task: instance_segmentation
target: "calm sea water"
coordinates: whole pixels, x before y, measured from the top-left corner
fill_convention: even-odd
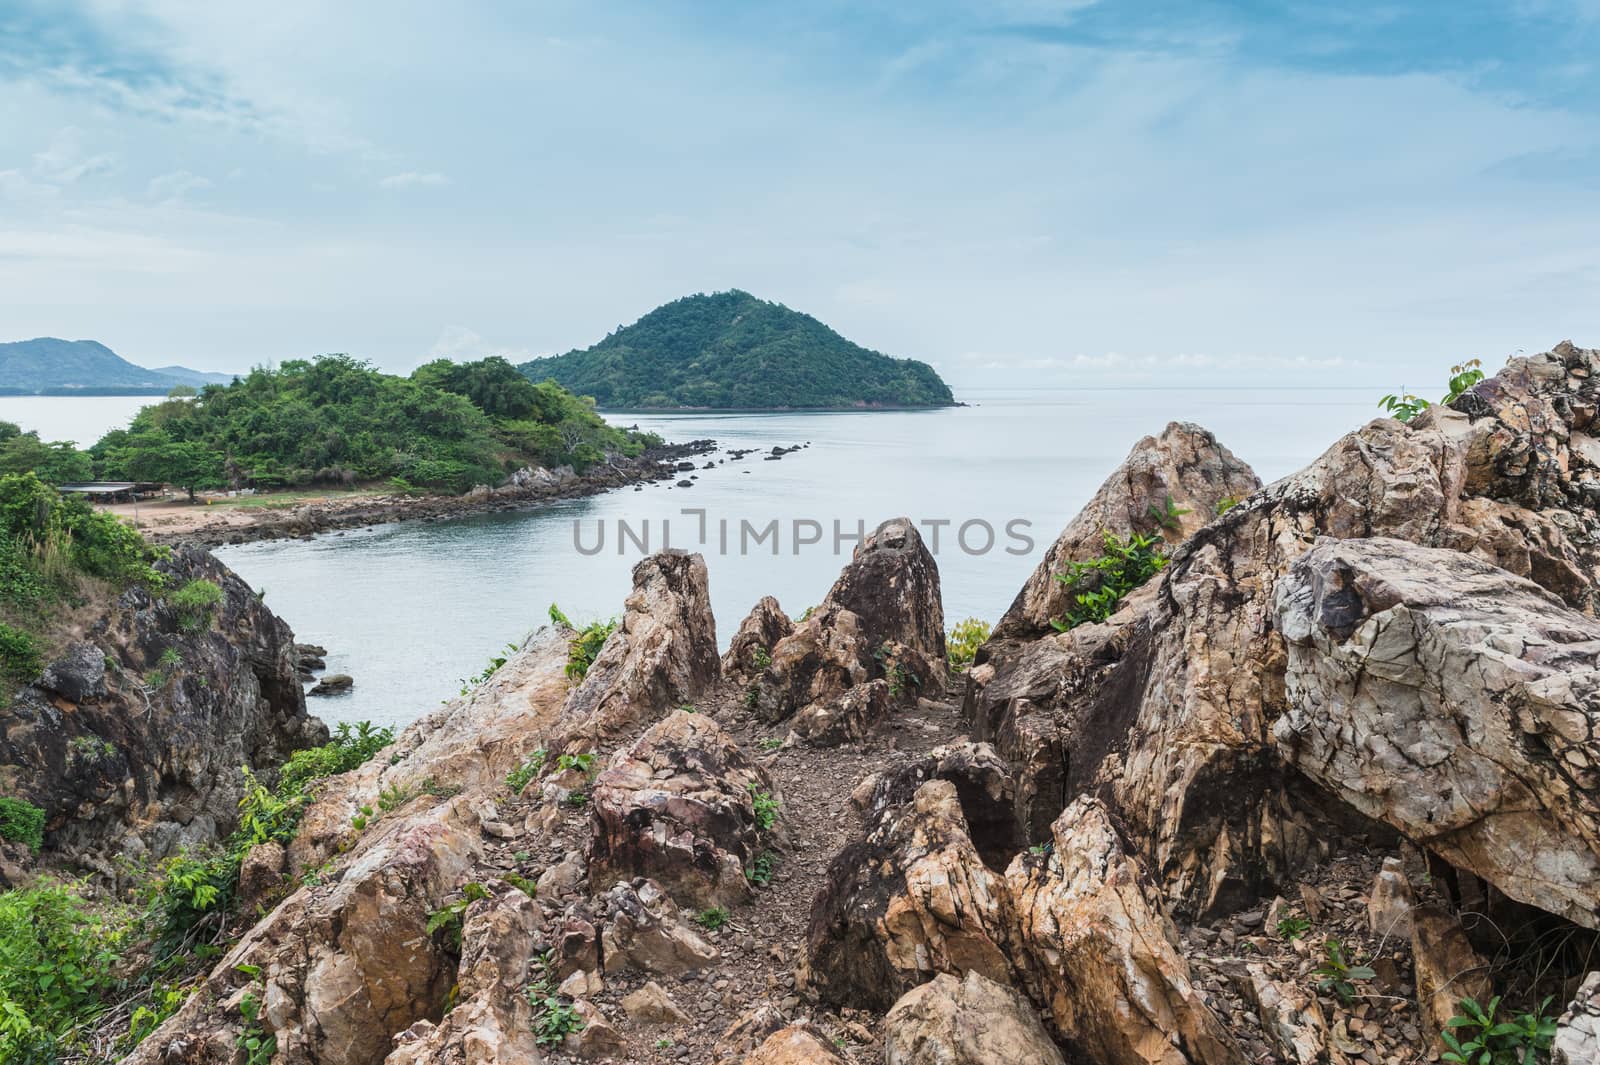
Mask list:
[[[1205,425],[1269,482],[1304,466],[1342,434],[1377,414],[1371,388],[1329,391],[1172,389],[976,391],[963,394],[970,407],[930,412],[612,416],[677,440],[714,436],[725,449],[811,445],[776,462],[755,455],[697,472],[692,489],[656,485],[509,514],[480,515],[436,523],[404,523],[292,541],[232,546],[218,551],[305,640],[329,648],[329,668],[356,678],[352,694],[315,703],[328,720],[364,719],[403,725],[449,696],[498,649],[542,623],[552,601],[579,622],[619,614],[640,550],[631,539],[618,548],[619,521],[657,550],[663,539],[706,554],[719,635],[724,645],[757,598],[773,593],[792,615],[821,600],[854,545],[846,540],[834,553],[834,522],[847,534],[897,515],[946,521],[938,551],[947,623],[969,616],[997,620],[1050,542],[1139,438],[1181,418]],[[92,439],[112,425],[89,423],[115,413],[110,402],[82,399],[0,402],[0,417],[30,425],[28,410],[77,428],[71,438]],[[741,522],[763,532],[775,519],[778,537],[741,547]],[[986,523],[997,532],[994,548],[984,551],[983,525],[970,524],[964,548],[955,534],[967,522]],[[704,509],[707,543],[699,543],[700,518],[684,509]],[[140,403],[118,400],[124,422]],[[1032,544],[1005,535],[1010,522],[1027,537]],[[604,527],[604,550],[584,555],[593,548]],[[59,404],[90,404],[69,415]],[[796,544],[819,530],[821,543]],[[726,551],[719,535],[723,521],[729,529]]]

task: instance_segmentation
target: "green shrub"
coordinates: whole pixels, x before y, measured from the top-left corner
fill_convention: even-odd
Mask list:
[[[339,723],[329,744],[294,752],[281,771],[279,790],[306,793],[310,785],[321,779],[357,768],[393,742],[394,732],[392,728],[378,728],[364,720],[353,727],[346,722]]]
[[[569,644],[569,656],[565,671],[569,678],[580,681],[585,677],[590,667],[618,623],[615,618],[605,622],[596,621],[578,631]],[[555,623],[569,629],[576,628],[556,604],[551,604],[549,611],[550,618]]]
[[[710,931],[718,931],[726,925],[730,916],[728,910],[722,907],[713,907],[698,913],[694,919],[697,924]]]
[[[1451,367],[1445,395],[1440,404],[1448,405],[1484,379],[1485,375],[1479,359],[1472,359]],[[1377,405],[1399,421],[1410,422],[1432,405],[1429,401],[1408,393],[1385,395]]]
[[[46,815],[42,809],[25,800],[9,797],[0,797],[0,839],[25,844],[36,854],[41,848]]]
[[[1054,576],[1073,594],[1074,605],[1069,607],[1063,619],[1051,619],[1052,626],[1062,633],[1084,623],[1104,621],[1114,613],[1126,595],[1141,586],[1169,563],[1160,537],[1131,533],[1125,539],[1107,531],[1104,535],[1105,552],[1094,559],[1070,562],[1067,571]]]
[[[1547,996],[1533,1012],[1520,1014],[1507,1021],[1497,1021],[1496,1016],[1501,1000],[1497,995],[1484,1008],[1471,998],[1459,1000],[1460,1013],[1446,1021],[1446,1030],[1440,1033],[1440,1039],[1449,1049],[1440,1055],[1440,1060],[1459,1065],[1527,1065],[1546,1060],[1557,1031],[1557,1019],[1544,1014],[1552,1000]]]
[[[950,667],[954,670],[961,671],[973,662],[978,648],[989,638],[991,631],[991,624],[976,618],[968,618],[954,625],[947,639],[947,656]]]
[[[1338,939],[1330,937],[1324,943],[1324,959],[1312,972],[1318,978],[1317,989],[1325,993],[1331,991],[1348,1007],[1357,997],[1354,981],[1367,981],[1375,978],[1377,972],[1368,966],[1354,964],[1345,947]]]
[[[506,778],[506,787],[515,794],[520,795],[532,781],[542,772],[547,759],[547,753],[544,748],[539,748],[521,762]]]
[[[216,609],[224,599],[224,593],[216,583],[202,578],[189,581],[168,597],[168,601],[178,614],[180,625],[185,631],[196,632],[201,631],[209,625]]]
[[[51,1045],[76,1025],[88,1019],[102,1008],[102,995],[115,987],[114,969],[126,932],[125,928],[94,913],[75,891],[61,883],[41,882],[32,887],[0,893],[0,1061],[22,1061],[25,1051]]]
[[[762,831],[770,830],[775,824],[780,808],[780,803],[770,793],[758,790],[752,783],[749,788],[752,799],[754,816],[758,829]]]
[[[37,640],[28,633],[0,622],[0,679],[13,684],[25,684],[37,678],[44,668]]]

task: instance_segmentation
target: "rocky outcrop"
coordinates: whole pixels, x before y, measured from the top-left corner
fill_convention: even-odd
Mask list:
[[[1004,945],[1009,912],[1004,879],[984,864],[970,836],[955,784],[936,778],[920,785],[908,803],[883,807],[861,838],[844,847],[830,867],[827,887],[814,904],[799,979],[824,1001],[887,1010],[902,994],[939,973],[962,974],[973,971],[1001,983],[1010,983],[1010,968]]]
[[[1466,997],[1485,1005],[1493,993],[1488,963],[1474,948],[1456,916],[1438,907],[1424,906],[1412,910],[1412,950],[1420,1017],[1428,1033],[1435,1038],[1460,1011],[1458,1003]]]
[[[1043,1028],[1032,1003],[1012,989],[970,971],[961,979],[944,973],[902,996],[884,1020],[884,1065],[1064,1065],[1064,1059]]]
[[[1318,541],[1276,584],[1276,621],[1286,643],[1286,712],[1275,723],[1274,734],[1281,757],[1363,813],[1389,823],[1459,868],[1473,871],[1510,896],[1594,928],[1600,917],[1600,622],[1576,612],[1540,586],[1468,555],[1385,538]]]
[[[777,599],[766,595],[755,606],[740,625],[721,661],[723,676],[742,686],[748,685],[763,674],[770,663],[772,651],[780,641],[794,632],[794,624],[782,609]]]
[[[815,746],[837,746],[847,743],[864,741],[891,714],[894,701],[889,682],[879,678],[855,686],[839,694],[810,703],[795,714],[790,725],[795,736]]]
[[[522,891],[500,885],[500,894],[472,903],[465,916],[454,1006],[437,1024],[424,1018],[394,1037],[395,1048],[385,1060],[385,1065],[434,1065],[445,1061],[465,1065],[526,1065],[540,1060],[532,1028],[532,1009],[526,990],[539,924],[537,907]]]
[[[1420,824],[1406,810],[1417,791],[1402,784],[1386,795],[1367,793],[1369,820],[1345,803],[1359,788],[1330,793],[1304,775],[1322,773],[1312,756],[1286,755],[1315,740],[1309,733],[1280,738],[1274,727],[1291,711],[1315,721],[1312,707],[1291,707],[1290,658],[1299,678],[1317,674],[1315,643],[1287,644],[1274,589],[1321,536],[1345,541],[1384,537],[1470,556],[1539,585],[1576,614],[1552,612],[1549,624],[1572,633],[1572,617],[1593,612],[1593,575],[1600,560],[1600,438],[1593,436],[1600,354],[1563,345],[1550,354],[1518,359],[1449,408],[1435,407],[1409,425],[1382,418],[1345,437],[1308,468],[1250,496],[1173,548],[1171,564],[1105,623],[1083,625],[1066,633],[991,641],[972,677],[968,706],[977,738],[991,740],[1014,769],[1024,822],[1036,832],[1046,810],[1083,793],[1102,797],[1178,913],[1213,914],[1237,908],[1285,883],[1333,838],[1357,831],[1388,848],[1395,827]],[[1581,668],[1565,679],[1516,689],[1516,706],[1489,705],[1487,698],[1441,707],[1461,735],[1485,729],[1510,737],[1525,719],[1529,749],[1561,752],[1521,759],[1511,777],[1536,761],[1544,771],[1486,787],[1509,799],[1513,787],[1554,790],[1519,816],[1541,840],[1561,842],[1539,860],[1552,862],[1556,909],[1584,923],[1576,883],[1595,859],[1584,851],[1595,809],[1584,764],[1591,718]],[[1455,829],[1418,833],[1516,899],[1528,896],[1528,872],[1474,850],[1498,819],[1519,817],[1507,806],[1473,824],[1444,805]],[[1385,571],[1387,585],[1414,589],[1470,572],[1427,553],[1403,560],[1426,567],[1411,576]],[[1459,588],[1437,587],[1420,602],[1460,599],[1496,583],[1472,578]],[[1583,647],[1527,651],[1576,664]],[[1523,661],[1523,650],[1507,646],[1495,662]],[[1454,630],[1462,654],[1471,642],[1469,627]],[[1343,656],[1354,652],[1332,639],[1325,646]],[[1600,912],[1600,898],[1589,894],[1587,913]]]
[[[719,959],[719,952],[681,918],[673,899],[651,880],[640,878],[631,883],[615,885],[604,899],[604,926],[601,939],[603,963],[608,973],[633,968],[652,973],[676,976],[688,971],[707,967]]]
[[[824,1032],[810,1024],[801,1023],[788,1026],[770,1036],[753,1052],[744,1059],[744,1065],[847,1065],[847,1059],[836,1050]]]
[[[592,788],[593,830],[587,855],[591,889],[600,891],[621,880],[647,876],[661,883],[677,900],[697,906],[731,905],[750,897],[744,870],[762,849],[762,829],[754,806],[757,794],[775,798],[775,787],[764,770],[750,761],[731,738],[708,715],[678,711],[650,728],[633,745],[618,752]]]
[[[1046,855],[1020,854],[1009,867],[1005,879],[1015,911],[1013,955],[1034,998],[1044,1004],[1050,1017],[1072,1046],[1102,1065],[1243,1065],[1244,1057],[1223,1025],[1199,997],[1159,895],[1125,849],[1102,804],[1089,798],[1073,802],[1056,822],[1053,846]]]
[[[624,603],[624,616],[588,669],[582,683],[572,692],[564,710],[566,745],[591,745],[595,740],[653,720],[667,708],[692,702],[720,677],[715,624],[711,609],[705,560],[699,555],[665,551],[642,559],[633,569],[633,590]]]
[[[781,721],[814,704],[825,704],[855,687],[882,678],[893,697],[913,702],[920,691],[941,683],[946,669],[943,618],[938,569],[912,521],[901,517],[884,523],[862,541],[821,605],[771,650],[771,663],[752,689],[751,707],[766,721]]]
[[[246,766],[267,777],[293,750],[327,741],[327,728],[307,714],[297,675],[293,633],[233,571],[202,550],[181,547],[156,565],[171,590],[201,579],[215,584],[223,594],[213,609],[182,612],[169,599],[136,586],[123,593],[68,651],[0,712],[0,794],[24,798],[47,811],[47,846],[62,860],[114,875],[112,857],[161,857],[224,835],[236,825]]]
[[[1252,470],[1199,425],[1173,421],[1160,435],[1142,438],[1117,469],[1055,541],[994,630],[994,639],[1027,638],[1051,632],[1051,619],[1061,617],[1071,602],[1071,594],[1056,577],[1072,561],[1085,561],[1102,553],[1106,532],[1122,536],[1135,532],[1158,535],[1177,543],[1210,522],[1223,504],[1236,504],[1262,487]]]
[[[1600,1060],[1600,972],[1590,972],[1583,981],[1577,994],[1561,1017],[1551,1050],[1553,1065],[1587,1065]]]

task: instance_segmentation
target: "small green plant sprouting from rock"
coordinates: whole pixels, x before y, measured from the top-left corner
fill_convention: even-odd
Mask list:
[[[261,1012],[261,1004],[254,992],[245,992],[239,1004],[240,1013],[245,1023],[236,1040],[236,1047],[243,1052],[245,1065],[268,1065],[277,1051],[275,1036],[267,1034],[259,1023]]]
[[[402,806],[420,793],[420,789],[413,786],[396,784],[381,788],[377,802],[379,809],[384,812],[390,812]]]
[[[1354,964],[1343,944],[1336,938],[1329,937],[1324,943],[1324,959],[1312,972],[1318,978],[1317,989],[1323,993],[1331,992],[1347,1005],[1351,1004],[1356,998],[1355,980],[1367,981],[1376,977],[1375,971],[1367,966]]]
[[[781,805],[769,792],[761,791],[753,783],[747,786],[752,798],[754,815],[757,827],[762,831],[768,831],[775,825]]]
[[[569,644],[569,656],[565,671],[568,678],[577,681],[583,680],[601,649],[617,625],[616,618],[604,622],[596,621],[578,630],[556,604],[552,603],[548,612],[552,622],[577,632]]]
[[[759,684],[752,684],[746,691],[743,701],[744,705],[747,710],[755,710],[759,705],[761,694],[761,689]]]
[[[921,688],[921,679],[914,671],[908,668],[899,660],[897,646],[888,642],[879,646],[874,653],[874,658],[882,669],[889,682],[889,694],[897,697],[909,688]]]
[[[766,737],[757,741],[757,747],[763,751],[774,751],[784,746],[784,739],[776,737]]]
[[[1298,917],[1285,917],[1277,922],[1276,931],[1278,937],[1286,941],[1291,941],[1301,938],[1311,929],[1312,925],[1310,920]]]
[[[1125,596],[1141,586],[1169,563],[1159,537],[1133,533],[1124,538],[1108,531],[1104,535],[1105,552],[1090,561],[1070,561],[1067,572],[1054,575],[1074,596],[1074,605],[1068,609],[1063,619],[1051,619],[1051,625],[1058,631],[1065,632],[1082,624],[1105,621],[1114,613]]]
[[[484,669],[474,676],[460,679],[459,695],[464,696],[485,682],[497,672],[518,649],[518,643],[508,643],[501,654],[490,658]]]
[[[572,1005],[557,993],[553,973],[553,953],[547,950],[536,962],[538,975],[531,978],[526,990],[528,1000],[534,1011],[532,1026],[538,1045],[552,1048],[562,1043],[567,1035],[582,1031],[585,1024]]]
[[[170,675],[175,670],[182,664],[182,655],[175,647],[168,647],[162,653],[157,662],[158,667]]]
[[[25,845],[34,853],[38,853],[42,845],[43,833],[46,817],[44,810],[25,800],[0,795],[0,839]]]
[[[96,736],[80,735],[70,741],[67,748],[69,766],[77,766],[94,765],[114,758],[118,752],[117,747],[109,741]]]
[[[774,875],[777,863],[777,856],[773,851],[767,850],[757,855],[745,872],[746,878],[751,885],[763,887],[771,883]]]
[[[463,897],[430,914],[426,927],[427,934],[432,935],[443,932],[452,949],[460,951],[465,912],[472,902],[489,898],[489,892],[481,883],[469,882],[462,887]]]
[[[366,805],[362,805],[359,809],[358,813],[352,817],[352,825],[358,832],[364,830],[374,815],[373,807]]]
[[[506,778],[506,786],[513,794],[520,795],[532,781],[541,774],[548,758],[547,751],[541,747],[525,758]]]
[[[1182,528],[1181,519],[1184,515],[1191,513],[1190,509],[1176,506],[1173,498],[1170,494],[1165,497],[1164,505],[1159,507],[1154,504],[1150,504],[1147,509],[1147,514],[1158,527],[1164,530],[1174,532],[1181,532]]]
[[[558,772],[563,772],[575,769],[588,775],[594,765],[595,755],[591,752],[561,754],[557,760],[556,767]]]
[[[445,785],[437,783],[432,777],[427,777],[422,784],[422,790],[427,794],[434,797],[448,799],[460,793],[462,789],[459,785]]]
[[[1051,844],[1042,843],[1031,845],[1028,849],[1030,854],[1037,856],[1046,856],[1049,852]]]
[[[772,660],[769,649],[762,645],[756,645],[751,652],[752,663],[757,671],[764,671],[771,666]]]
[[[810,620],[817,610],[817,606],[809,606],[803,611],[797,620],[803,622]]]
[[[179,625],[186,632],[200,632],[209,625],[217,608],[225,597],[220,586],[209,580],[199,578],[187,582],[168,597],[168,601],[178,615]]]
[[[1446,394],[1440,402],[1444,405],[1450,404],[1485,378],[1481,360],[1475,358],[1451,367]],[[1401,422],[1410,422],[1432,405],[1429,401],[1408,393],[1385,395],[1379,402],[1379,407]]]
[[[702,911],[696,915],[694,919],[697,924],[709,931],[718,931],[726,925],[729,919],[729,913],[724,907],[714,907]]]
[[[583,807],[588,803],[589,799],[588,794],[582,789],[572,789],[568,794],[566,798],[567,804],[574,807]]]
[[[502,879],[531,898],[537,898],[537,885],[535,881],[518,873],[509,871],[502,874]]]
[[[989,637],[991,633],[990,624],[977,618],[967,618],[957,623],[951,630],[946,640],[948,664],[954,672],[962,672],[974,661],[977,650]]]
[[[1220,517],[1224,515],[1237,506],[1242,501],[1241,497],[1234,495],[1228,495],[1219,499],[1215,505],[1215,514]]]
[[[697,707],[693,704],[683,704],[678,708],[680,712],[691,714],[695,714],[698,713]]]
[[[659,1037],[655,1042],[654,1046],[658,1049],[668,1049],[674,1046],[674,1041],[668,1037]]]
[[[1484,1008],[1470,997],[1459,1001],[1460,1013],[1448,1020],[1440,1038],[1449,1049],[1440,1055],[1440,1060],[1458,1065],[1529,1065],[1546,1059],[1557,1031],[1557,1020],[1544,1014],[1553,999],[1546,997],[1533,1012],[1520,1014],[1510,1021],[1495,1021],[1501,999],[1497,995]]]

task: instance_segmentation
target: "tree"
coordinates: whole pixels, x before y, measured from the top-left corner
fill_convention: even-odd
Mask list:
[[[35,432],[4,433],[4,427],[10,423],[0,423],[0,474],[36,473],[40,479],[52,485],[89,480],[93,475],[92,463],[89,455],[76,449],[70,442],[42,442]]]
[[[134,480],[153,481],[176,485],[185,489],[191,501],[195,501],[197,489],[222,487],[224,482],[222,474],[223,456],[199,443],[166,439],[155,432],[129,437],[126,447],[114,456],[113,462]]]

